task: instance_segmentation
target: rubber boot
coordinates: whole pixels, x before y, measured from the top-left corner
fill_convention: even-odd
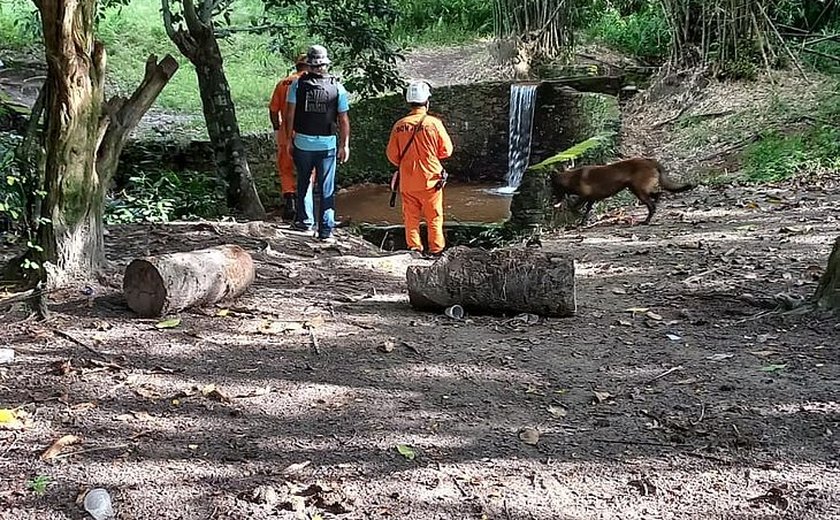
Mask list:
[[[295,204],[295,193],[288,193],[284,195],[284,208],[282,218],[285,221],[294,221],[296,213]]]

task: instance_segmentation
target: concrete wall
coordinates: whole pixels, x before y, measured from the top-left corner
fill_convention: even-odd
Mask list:
[[[432,95],[431,112],[441,117],[453,140],[455,152],[445,165],[453,181],[487,181],[503,183],[507,171],[508,151],[508,122],[510,82],[489,82],[436,88]],[[604,119],[612,118],[612,103],[603,101],[613,97],[595,93],[617,94],[621,86],[619,77],[581,77],[547,81],[538,88],[532,144],[531,162],[535,163],[579,141],[590,137],[593,130],[601,127]],[[338,168],[338,184],[343,187],[363,182],[387,183],[394,169],[385,157],[385,149],[392,124],[409,111],[401,95],[388,95],[351,104],[351,160]],[[158,141],[128,144],[123,154],[122,163],[151,168],[212,171],[212,150],[208,142],[181,143]],[[269,207],[275,206],[279,200],[275,166],[275,148],[272,134],[244,135],[250,166],[265,204]]]

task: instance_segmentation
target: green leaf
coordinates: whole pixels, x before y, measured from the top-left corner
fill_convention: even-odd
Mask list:
[[[398,444],[396,447],[397,451],[402,455],[408,460],[414,460],[416,456],[414,449],[407,445],[403,444]]]
[[[181,322],[181,317],[177,317],[166,320],[158,322],[155,326],[156,328],[161,329],[176,328]]]
[[[604,132],[577,144],[537,164],[530,166],[528,170],[534,170],[547,168],[557,163],[569,161],[580,157],[590,150],[601,146],[609,140],[614,134],[614,132]]]
[[[787,366],[787,364],[773,364],[760,368],[761,372],[774,372],[785,369]]]

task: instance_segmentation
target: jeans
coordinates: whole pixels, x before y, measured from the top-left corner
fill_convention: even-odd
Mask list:
[[[312,185],[310,185],[310,173],[314,167],[316,171],[316,180],[318,184],[320,193],[318,221],[318,238],[327,238],[331,236],[335,225],[335,195],[336,149],[317,151],[306,151],[295,147],[293,151],[293,158],[297,173],[297,213],[295,219],[296,224],[314,228]]]

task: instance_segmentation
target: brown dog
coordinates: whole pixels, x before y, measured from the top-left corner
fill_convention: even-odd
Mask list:
[[[572,170],[556,171],[551,174],[551,184],[556,207],[560,205],[566,195],[573,195],[581,199],[574,205],[575,209],[585,205],[581,223],[585,222],[595,202],[603,200],[616,194],[625,189],[629,189],[648,209],[648,214],[643,224],[649,224],[656,210],[656,204],[663,191],[680,192],[694,188],[693,184],[678,184],[668,177],[660,163],[653,159],[633,158],[606,165],[598,166],[586,166]]]

